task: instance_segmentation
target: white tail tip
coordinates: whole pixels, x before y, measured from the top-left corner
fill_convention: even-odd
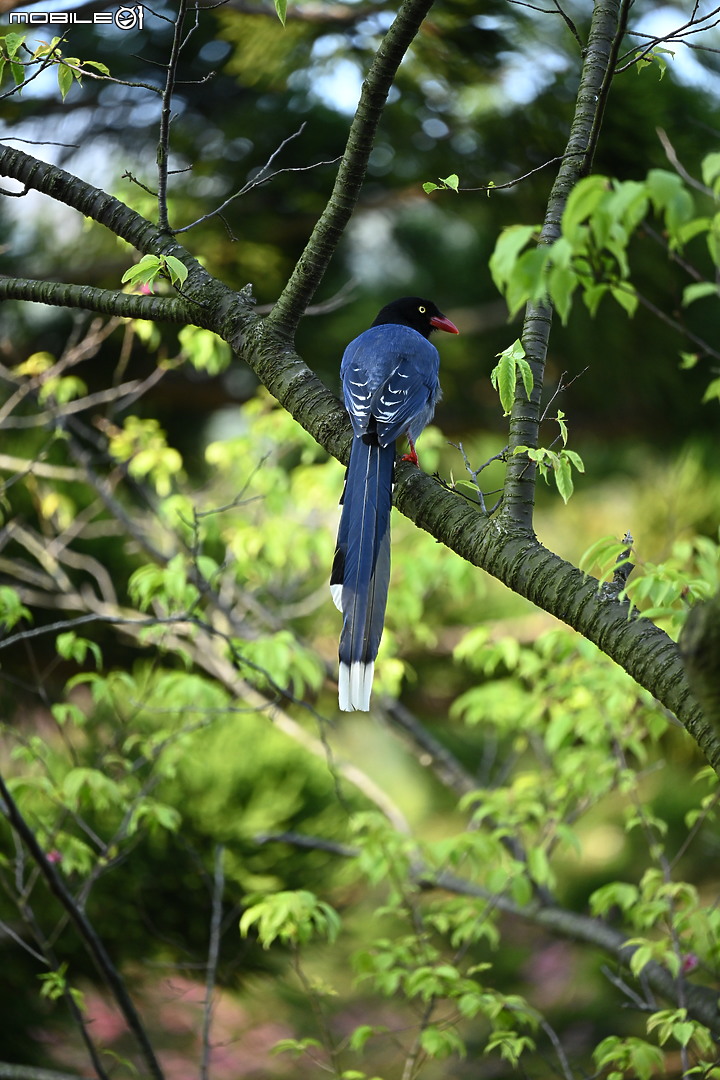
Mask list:
[[[343,583],[331,584],[330,589],[332,600],[338,610],[342,613],[342,599]]]
[[[338,689],[339,707],[341,711],[369,711],[374,671],[374,662],[366,663],[357,661],[348,665],[341,661],[339,668]]]

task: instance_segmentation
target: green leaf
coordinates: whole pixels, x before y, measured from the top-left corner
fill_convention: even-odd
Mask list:
[[[626,311],[629,316],[633,317],[638,305],[638,298],[634,287],[629,282],[625,282],[621,285],[611,285],[610,290],[611,294],[621,307]]]
[[[84,663],[88,652],[92,653],[98,668],[102,665],[102,655],[99,647],[96,643],[84,638],[79,637],[72,631],[57,635],[56,642],[56,648],[59,655],[65,659],[71,659],[80,664]]]
[[[282,25],[285,26],[287,13],[287,0],[274,0],[277,15]]]
[[[630,958],[630,968],[633,975],[637,978],[646,966],[653,958],[653,951],[651,945],[647,944],[642,944],[637,947]],[[626,943],[627,944],[632,944],[634,939]]]
[[[707,187],[714,188],[717,182],[720,181],[720,152],[714,152],[707,155],[703,160],[701,167],[701,173],[703,182]]]
[[[321,1043],[318,1040],[311,1037],[307,1037],[300,1040],[289,1038],[279,1040],[273,1047],[271,1051],[274,1055],[289,1052],[299,1056],[307,1052],[308,1049],[317,1049],[321,1047]]]
[[[717,298],[720,292],[717,284],[713,282],[694,282],[683,289],[682,305],[687,306],[697,300],[710,296]]]
[[[207,371],[211,375],[218,375],[227,368],[231,360],[231,351],[228,344],[211,331],[192,326],[186,326],[179,331],[178,337],[183,353],[197,370]]]
[[[422,188],[426,194],[430,194],[432,191],[439,190],[439,185],[433,182],[428,181],[423,183]]]
[[[615,566],[617,558],[627,549],[628,545],[623,541],[619,541],[615,536],[605,536],[594,542],[582,555],[579,561],[579,569],[584,573],[590,573],[597,565],[600,569],[603,578],[609,569]]]
[[[253,926],[257,926],[258,937],[265,950],[277,939],[284,943],[306,944],[314,935],[324,936],[331,942],[335,940],[341,925],[339,917],[330,905],[320,900],[312,893],[306,890],[290,890],[268,895],[248,907],[243,914],[239,924],[241,936],[246,937]]]
[[[2,41],[7,57],[12,60],[25,40],[26,35],[14,32],[6,34]]]
[[[456,1054],[461,1057],[466,1057],[466,1050],[465,1043],[457,1032],[452,1029],[443,1029],[431,1024],[426,1027],[420,1034],[420,1043],[422,1048],[429,1057],[441,1059]]]
[[[68,966],[67,962],[63,962],[56,970],[45,973],[37,976],[41,984],[40,996],[49,1000],[58,1000],[65,994],[68,988],[67,983],[67,970]]]
[[[554,464],[554,472],[555,480],[558,491],[566,505],[573,493],[574,487],[572,478],[571,463],[567,456],[567,452],[563,451],[557,457]]]
[[[592,914],[598,916],[605,916],[611,908],[616,906],[625,912],[629,910],[638,902],[639,892],[637,886],[626,882],[612,882],[592,892],[590,899],[590,906]]]
[[[31,622],[32,618],[29,609],[22,604],[21,599],[17,592],[10,585],[0,585],[0,625],[4,626],[6,630],[10,630],[19,622],[23,620]]]
[[[573,242],[577,240],[579,227],[587,220],[605,197],[610,188],[610,182],[607,177],[600,175],[593,175],[581,179],[570,192],[561,221],[562,234],[567,237]]]
[[[445,178],[440,178],[442,183],[448,188],[456,192],[458,191],[459,182],[459,178],[457,174],[451,174]]]
[[[182,286],[187,278],[188,274],[188,270],[180,260],[172,256],[165,257],[166,266],[173,284],[178,284]]]
[[[528,395],[532,392],[534,382],[531,369],[525,360],[525,353],[521,341],[517,338],[510,347],[498,354],[500,360],[490,375],[492,384],[498,391],[505,415],[509,414],[513,406],[517,384],[518,372],[522,373],[523,383]]]
[[[517,342],[499,354],[499,362],[492,371],[490,376],[493,387],[498,391],[504,415],[510,415],[515,397],[517,377],[516,366],[516,358],[513,351],[518,343]]]
[[[101,74],[108,76],[110,75],[110,69],[103,63],[97,61],[87,60],[83,62],[83,66],[88,67],[93,67]]]
[[[541,245],[523,252],[518,259],[506,288],[506,301],[511,317],[529,300],[538,303],[545,303],[547,299],[547,269],[552,253],[551,246]]]
[[[528,869],[533,880],[536,884],[553,887],[555,883],[554,875],[549,863],[545,849],[538,845],[530,846],[527,853],[528,861]]]
[[[555,419],[559,426],[561,439],[564,447],[566,445],[568,437],[567,423],[564,418],[565,414],[562,410],[559,410]]]
[[[702,398],[702,403],[706,403],[716,398],[720,399],[720,378],[719,378],[712,381],[708,386]]]
[[[161,270],[161,260],[156,256],[147,254],[142,257],[138,263],[126,270],[121,279],[121,284],[126,282],[142,284],[152,282]]]
[[[660,169],[653,169],[648,172],[646,184],[653,206],[658,214],[662,214],[669,232],[673,237],[682,235],[682,227],[692,217],[694,206],[692,198],[686,189],[680,176],[668,170]]]
[[[572,296],[579,283],[579,276],[571,266],[553,265],[550,270],[547,284],[548,294],[558,314],[563,325],[566,325],[572,306]]]
[[[583,292],[583,300],[588,311],[592,317],[596,316],[599,305],[602,299],[609,290],[609,285],[604,281],[599,283],[594,283],[584,287]]]
[[[68,92],[74,81],[74,73],[70,67],[63,63],[58,64],[57,76],[58,82],[63,101],[64,101]]]
[[[532,371],[528,362],[525,358],[523,349],[523,356],[516,356],[516,362],[517,368],[522,379],[523,384],[528,402],[534,388],[534,379]]]
[[[354,1050],[359,1051],[363,1049],[366,1043],[373,1035],[385,1033],[388,1031],[387,1027],[381,1026],[375,1026],[367,1024],[363,1024],[358,1026],[350,1035],[349,1044],[350,1048]]]
[[[526,1050],[534,1050],[534,1041],[528,1037],[509,1030],[496,1030],[489,1037],[484,1052],[489,1053],[496,1049],[500,1050],[501,1057],[508,1061],[511,1065],[516,1066],[522,1053]]]
[[[61,790],[63,797],[73,809],[78,809],[81,800],[87,799],[90,805],[96,810],[102,810],[122,805],[124,801],[124,793],[119,785],[99,770],[82,767],[77,767],[70,770],[63,779]]]
[[[584,463],[579,453],[566,447],[562,452],[563,456],[569,459],[572,465],[576,468],[578,472],[583,473],[585,472]]]
[[[518,258],[521,252],[538,232],[537,226],[521,225],[514,225],[504,229],[498,238],[492,255],[489,261],[489,267],[494,283],[500,292],[504,293],[508,282],[512,275]]]
[[[662,1049],[636,1037],[622,1039],[617,1036],[609,1036],[600,1043],[593,1052],[593,1059],[599,1070],[612,1065],[617,1066],[618,1071],[608,1075],[622,1077],[627,1073],[636,1076],[640,1080],[649,1080],[653,1076],[665,1075],[665,1059]]]
[[[85,715],[78,705],[66,702],[53,704],[51,708],[51,712],[58,725],[63,726],[67,723],[80,727],[84,725],[85,721]]]

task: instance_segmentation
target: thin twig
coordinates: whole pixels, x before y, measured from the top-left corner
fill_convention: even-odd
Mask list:
[[[553,1046],[562,1070],[565,1080],[575,1080],[562,1044],[557,1034],[547,1020],[540,1018],[540,1026],[547,1035]]]
[[[488,193],[513,187],[549,166],[557,163],[563,160],[564,155],[558,155],[544,162],[540,165],[534,168],[510,181],[500,184],[491,183],[486,185],[481,185],[477,187],[458,187],[458,192],[468,192],[487,191]]]
[[[555,7],[557,11],[561,16],[567,27],[581,49],[585,46],[584,45],[576,26],[574,22],[561,6],[558,0],[554,0]]]
[[[224,856],[224,844],[216,844],[215,852],[212,904],[206,982],[206,993],[204,1005],[200,1070],[201,1080],[209,1080],[210,1075],[209,1071],[211,1048],[210,1040],[213,1008],[213,997],[216,985],[222,922],[224,882],[223,860]]]
[[[701,192],[703,194],[712,197],[714,192],[690,174],[680,161],[672,144],[664,129],[658,126],[656,132],[668,160],[681,178],[690,186]]]
[[[180,51],[182,47],[182,29],[187,7],[187,0],[180,0],[174,27],[173,39],[167,69],[166,83],[163,91],[157,157],[158,181],[158,226],[163,231],[169,231],[167,200],[167,190],[169,147],[169,135],[172,101]]]

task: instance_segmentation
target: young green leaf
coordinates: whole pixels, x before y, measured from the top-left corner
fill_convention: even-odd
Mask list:
[[[711,296],[717,298],[719,292],[718,285],[713,282],[694,282],[683,289],[682,305],[685,307],[699,299]]]
[[[521,251],[526,247],[538,230],[535,226],[527,225],[514,225],[504,229],[496,241],[495,248],[489,262],[489,266],[493,281],[500,292],[504,293]]]
[[[93,67],[101,74],[106,76],[110,75],[110,69],[103,63],[91,60],[87,60],[82,62],[84,67]]]
[[[561,452],[556,458],[554,464],[554,472],[557,489],[566,505],[573,493],[574,487],[572,478],[570,461],[565,452]]]
[[[15,57],[21,45],[24,43],[26,35],[14,32],[6,34],[3,40],[5,54],[11,60]]]
[[[620,285],[610,285],[610,291],[612,296],[626,312],[629,316],[633,316],[637,308],[638,302],[638,298],[634,287],[628,282],[624,282]]]
[[[610,189],[610,182],[607,177],[600,175],[591,175],[580,180],[570,193],[562,218],[562,234],[573,242],[577,237],[579,228],[592,214]]]
[[[523,356],[516,356],[516,363],[519,374],[520,374],[528,401],[529,401],[534,387],[534,379],[532,371],[528,362],[525,358],[523,349]]]
[[[188,274],[188,270],[180,260],[173,256],[166,256],[165,261],[166,267],[173,284],[182,286],[187,278]]]
[[[71,86],[74,80],[74,73],[65,63],[59,63],[57,73],[58,84],[63,101],[64,101]]]
[[[137,264],[127,269],[121,279],[121,283],[147,284],[153,281],[161,270],[162,266],[161,260],[157,256],[146,254],[140,260]]]
[[[490,376],[493,387],[498,390],[505,416],[510,413],[514,401],[518,374],[522,375],[523,384],[528,398],[533,388],[534,382],[531,370],[525,359],[525,353],[521,341],[517,338],[509,348],[498,354],[500,359]]]

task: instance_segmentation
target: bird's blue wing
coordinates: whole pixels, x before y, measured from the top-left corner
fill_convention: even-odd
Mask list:
[[[405,326],[389,324],[370,328],[353,341],[346,349],[341,367],[343,395],[356,436],[376,431],[380,445],[386,446],[409,432],[414,440],[431,418],[439,393],[439,354],[433,345],[417,331]]]

